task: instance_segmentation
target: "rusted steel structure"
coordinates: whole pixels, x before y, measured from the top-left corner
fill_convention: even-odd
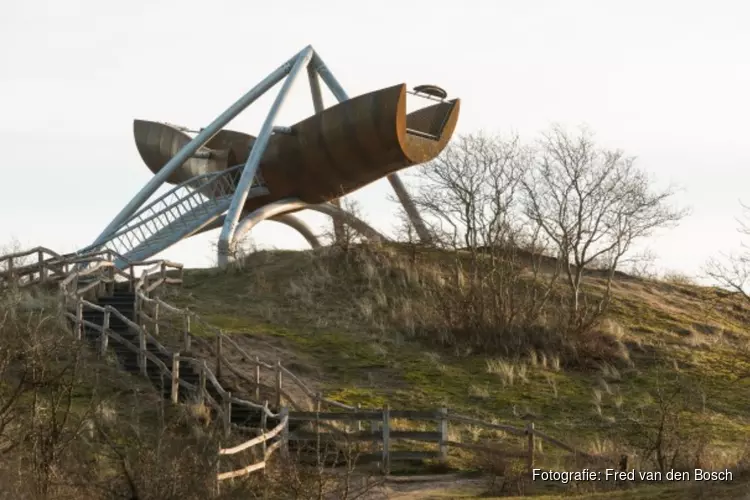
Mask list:
[[[331,201],[404,168],[432,160],[443,150],[455,129],[459,108],[458,100],[437,103],[409,114],[406,113],[406,84],[402,84],[365,94],[340,103],[272,135],[258,168],[258,172],[270,194],[247,199],[243,208],[245,213],[284,198],[295,197],[306,203],[315,204]],[[246,162],[255,140],[254,136],[231,130],[223,130],[172,173],[167,182],[177,184],[200,174],[219,171]],[[171,125],[137,119],[134,123],[134,136],[141,157],[152,172],[157,173],[191,138],[187,133]]]
[[[423,240],[430,237],[397,174],[399,170],[432,160],[445,148],[455,129],[460,109],[460,99],[447,100],[444,90],[434,86],[420,86],[409,92],[403,83],[350,98],[312,48],[307,47],[265,80],[207,127],[195,132],[171,124],[135,119],[134,135],[137,148],[146,166],[155,174],[154,179],[142,190],[89,248],[103,244],[115,237],[124,242],[125,230],[136,226],[132,217],[147,218],[143,210],[134,215],[139,206],[164,182],[200,194],[200,203],[183,203],[183,214],[182,229],[170,232],[168,227],[159,227],[150,237],[155,243],[131,243],[132,251],[141,256],[184,238],[215,227],[221,222],[223,228],[219,243],[219,264],[227,263],[232,245],[239,235],[266,218],[275,218],[299,230],[314,244],[303,223],[289,214],[312,206],[325,205],[324,212],[331,214],[339,224],[346,222],[370,234],[377,234],[363,222],[353,220],[351,214],[344,214],[332,202],[381,178],[388,178]],[[290,126],[274,126],[275,117],[295,79],[303,68],[307,69],[316,114]],[[257,137],[223,127],[240,111],[286,75],[286,80]],[[340,103],[324,109],[318,78],[323,79]],[[407,97],[410,93],[432,100],[426,107],[407,113]],[[150,213],[158,213],[151,203]]]

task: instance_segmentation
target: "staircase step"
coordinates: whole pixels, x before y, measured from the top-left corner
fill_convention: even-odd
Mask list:
[[[129,284],[123,284],[121,289],[116,288],[113,296],[99,298],[97,303],[101,306],[110,305],[126,317],[134,318],[135,295],[128,289]],[[142,377],[138,354],[110,337],[108,351],[113,352],[121,369],[134,376]],[[164,375],[154,361],[146,359],[146,377],[154,388],[167,400],[171,399],[172,382],[171,377]],[[231,421],[233,424],[249,427],[260,427],[262,420],[262,410],[236,405],[232,405]],[[110,315],[110,329],[135,346],[139,346],[139,336],[125,322],[115,315]],[[180,380],[197,388],[200,381],[199,370],[191,363],[180,364]],[[161,352],[153,341],[147,341],[146,348],[154,357],[166,365],[169,370],[172,366],[172,357]],[[92,348],[98,349],[100,345],[101,333],[92,327],[84,327],[83,332],[84,338]],[[94,324],[102,325],[104,318],[104,312],[87,309],[83,314],[85,320]],[[178,391],[178,401],[182,403],[194,400],[194,392],[180,384]],[[205,386],[207,393],[219,403],[221,399],[218,390],[209,383]],[[277,426],[280,418],[267,418],[266,428],[270,429]],[[235,389],[220,379],[225,390],[234,393]],[[289,425],[290,433],[299,428],[301,424],[295,422]],[[277,412],[277,408],[270,411]]]

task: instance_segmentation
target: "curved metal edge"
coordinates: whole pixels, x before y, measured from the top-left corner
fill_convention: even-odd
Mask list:
[[[309,226],[303,221],[297,217],[291,214],[284,214],[276,216],[267,219],[284,224],[294,229],[302,235],[308,242],[313,249],[320,248],[322,245]]]
[[[309,205],[296,198],[287,198],[264,206],[252,212],[242,219],[235,233],[235,241],[243,236],[260,222],[267,219],[271,219],[290,212],[307,209],[326,214],[347,224],[364,236],[369,239],[376,242],[387,241],[387,239],[367,223],[350,213],[334,205],[329,203]]]
[[[329,215],[334,219],[339,218],[354,229],[367,238],[375,242],[388,241],[388,239],[361,219],[346,211],[341,208],[330,203],[323,203],[325,204],[310,205],[305,208]]]
[[[235,242],[259,223],[265,220],[270,220],[284,224],[298,231],[310,244],[312,248],[318,248],[322,246],[310,227],[300,219],[294,216],[290,212],[307,209],[319,212],[340,220],[351,227],[365,237],[374,242],[390,241],[388,239],[364,221],[350,213],[330,203],[314,205],[308,205],[296,198],[289,198],[263,206],[245,216],[240,222],[235,233]],[[222,216],[189,236],[191,236],[222,227],[226,216]]]
[[[232,244],[234,244],[259,223],[267,219],[290,212],[302,209],[307,208],[307,204],[297,198],[286,198],[281,200],[265,205],[253,211],[243,218],[237,226],[232,239]]]

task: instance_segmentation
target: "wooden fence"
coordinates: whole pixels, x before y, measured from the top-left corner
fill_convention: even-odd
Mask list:
[[[171,381],[171,402],[178,403],[179,387],[184,387],[195,401],[212,407],[222,419],[226,439],[230,435],[232,405],[260,410],[262,421],[260,435],[233,447],[219,449],[219,456],[232,455],[256,446],[262,446],[262,460],[239,469],[218,474],[218,480],[231,479],[263,469],[271,455],[278,449],[287,456],[289,441],[343,442],[368,441],[381,446],[379,452],[357,457],[359,462],[376,461],[386,475],[393,461],[416,459],[446,459],[450,448],[492,453],[509,458],[525,459],[529,471],[534,467],[536,440],[558,447],[580,458],[594,462],[611,461],[576,449],[537,430],[533,422],[528,422],[524,428],[491,423],[451,413],[447,408],[428,411],[394,410],[386,406],[379,410],[364,409],[325,398],[321,393],[313,391],[279,361],[267,363],[248,353],[230,337],[189,310],[176,307],[149,294],[163,285],[182,284],[183,265],[166,261],[129,262],[116,253],[108,250],[85,255],[62,256],[42,247],[0,258],[6,269],[0,276],[6,282],[13,280],[21,286],[58,280],[66,317],[73,320],[75,336],[81,340],[84,326],[99,332],[99,353],[105,356],[111,338],[136,354],[141,374],[145,376],[147,360],[159,368],[165,380]],[[526,446],[521,449],[498,449],[477,444],[451,441],[448,434],[450,422],[499,431],[525,438]],[[255,401],[261,401],[261,370],[269,370],[273,373],[276,414],[270,411],[267,402],[263,405],[237,398],[221,386],[219,379],[224,368],[255,389]],[[135,322],[110,306],[100,306],[83,298],[87,294],[111,293],[117,280],[128,283],[135,296]],[[156,340],[166,315],[178,316],[182,330],[181,349],[173,353]],[[209,349],[214,357],[215,373],[210,369],[206,360],[189,357],[193,341],[198,339],[190,329],[196,323],[209,333]],[[437,431],[394,430],[392,419],[436,422]],[[391,449],[394,440],[407,440],[438,444],[437,451],[404,451]],[[116,333],[108,326],[113,315],[130,327],[139,336],[137,346]],[[197,387],[179,378],[181,363],[191,363],[200,374]],[[254,378],[231,363],[226,355],[227,350],[233,350],[254,367]],[[315,411],[306,411],[283,387],[289,381],[304,394]],[[84,310],[102,311],[104,319],[101,326],[82,319]],[[314,432],[299,430],[289,435],[289,422],[313,423]],[[357,432],[344,432],[332,425],[331,421],[356,422]],[[159,352],[172,360],[169,367],[145,347],[153,344]],[[275,428],[267,432],[265,423],[268,417],[282,419]],[[115,256],[128,262],[127,272],[114,267]],[[36,254],[37,262],[18,266],[14,263]],[[205,388],[209,382],[220,396],[217,402]],[[363,432],[361,422],[369,422],[370,429]],[[324,427],[331,432],[320,432]]]
[[[449,412],[448,407],[434,410],[394,410],[387,405],[381,410],[365,410],[359,409],[343,412],[289,412],[289,421],[315,422],[315,432],[297,431],[290,435],[289,441],[346,442],[363,441],[380,444],[380,451],[374,453],[359,455],[356,462],[378,462],[382,473],[388,474],[392,461],[432,459],[447,461],[449,448],[487,453],[506,458],[524,459],[530,474],[535,466],[535,461],[540,455],[537,451],[537,440],[556,447],[571,454],[576,458],[595,463],[612,463],[609,459],[580,451],[536,429],[533,422],[528,422],[524,428],[501,424],[495,424]],[[501,431],[510,435],[524,438],[525,446],[515,449],[501,448],[474,443],[457,442],[450,439],[449,432],[450,423],[470,425],[490,430]],[[431,421],[436,423],[436,431],[393,430],[393,419],[401,419],[409,421]],[[437,451],[392,451],[392,445],[395,440],[417,441],[437,444]],[[354,432],[320,432],[320,421],[337,421],[356,422],[358,431]],[[367,422],[370,426],[370,430],[362,430],[361,422]]]
[[[281,420],[277,426],[266,433],[266,422],[268,416],[274,417],[275,415],[268,410],[267,401],[264,407],[264,411],[261,416],[261,422],[260,435],[245,442],[231,448],[224,448],[219,450],[219,455],[232,455],[250,449],[255,446],[262,445],[261,452],[262,460],[239,469],[217,474],[217,480],[221,481],[246,475],[256,471],[264,469],[269,459],[275,451],[281,449],[282,457],[286,458],[288,455],[288,442],[289,416],[287,408],[282,408],[280,414]],[[269,446],[268,442],[279,435],[279,438]]]

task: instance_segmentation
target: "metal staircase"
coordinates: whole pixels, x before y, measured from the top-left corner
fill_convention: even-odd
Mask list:
[[[97,244],[86,248],[81,252],[89,252],[105,247],[112,249],[130,261],[141,261],[154,255],[192,234],[222,215],[229,207],[244,165],[239,165],[222,171],[200,175],[178,185],[136,213],[112,234]],[[255,175],[248,197],[262,196],[268,194],[259,175]],[[114,264],[119,268],[127,267],[126,260],[118,259]]]

